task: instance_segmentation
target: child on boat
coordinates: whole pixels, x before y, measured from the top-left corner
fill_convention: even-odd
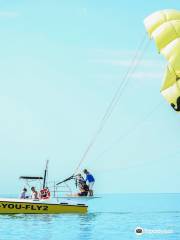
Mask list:
[[[27,189],[25,188],[23,188],[23,192],[22,190],[20,197],[21,199],[25,199],[29,197],[26,195],[27,191]]]

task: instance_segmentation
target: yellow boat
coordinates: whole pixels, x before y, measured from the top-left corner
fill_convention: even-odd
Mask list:
[[[71,213],[86,213],[87,211],[88,206],[84,204],[73,203],[69,202],[62,202],[56,203],[54,202],[41,200],[23,199],[0,198],[0,214],[50,214]]]
[[[33,180],[33,187],[35,190],[34,185],[35,187],[34,183],[39,183],[39,187],[40,191],[36,191],[37,195],[35,199],[30,195],[23,195],[21,194],[20,198],[0,198],[0,214],[49,214],[72,213],[86,213],[88,208],[89,207],[85,204],[78,202],[74,202],[70,200],[62,200],[58,195],[58,191],[56,187],[52,190],[47,185],[47,176],[48,166],[48,162],[47,160],[46,167],[46,168],[44,172],[44,177],[38,176],[21,176],[20,179],[24,181],[25,181],[26,187],[26,192],[28,188],[32,190],[32,186],[31,185]],[[43,180],[43,185],[42,183]]]

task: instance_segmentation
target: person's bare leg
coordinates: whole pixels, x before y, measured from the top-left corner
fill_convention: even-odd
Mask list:
[[[66,194],[66,196],[71,197],[79,197],[78,193],[73,193],[75,194]]]
[[[89,190],[89,196],[93,196],[93,190]]]

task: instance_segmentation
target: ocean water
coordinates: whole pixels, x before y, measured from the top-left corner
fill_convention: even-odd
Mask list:
[[[0,240],[19,240],[24,239],[28,240],[32,239],[43,240],[56,240],[60,239],[65,240],[114,240],[151,239],[162,239],[163,240],[180,239],[180,194],[114,194],[110,195],[102,195],[101,198],[88,201],[89,209],[88,214],[72,214],[50,215],[0,215]],[[141,227],[144,232],[142,235],[137,235],[135,232],[136,227]]]

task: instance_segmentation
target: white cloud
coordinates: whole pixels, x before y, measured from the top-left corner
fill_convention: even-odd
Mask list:
[[[164,65],[165,65],[165,61],[163,58],[157,59],[151,58],[153,57],[145,58],[142,56],[144,55],[142,51],[130,50],[121,50],[101,49],[88,49],[88,53],[89,61],[92,63],[98,64],[102,64],[120,67],[128,67],[136,65],[137,66],[149,68],[159,68],[163,69]],[[132,60],[136,58],[136,61]]]
[[[140,71],[129,74],[128,77],[131,79],[141,80],[145,81],[152,80],[161,80],[163,77],[163,71],[157,71],[157,70],[153,72],[148,70],[146,71]],[[102,81],[103,83],[109,80],[112,84],[116,84],[119,80],[121,80],[123,76],[119,74],[93,74],[92,73],[91,78],[96,78],[99,80],[97,81]]]
[[[142,54],[142,51],[132,50],[126,50],[116,49],[118,50],[110,49],[105,49],[101,48],[103,49],[90,48],[89,50],[88,48],[89,57],[91,58],[95,58],[99,59],[103,58],[107,59],[111,58],[109,59],[114,59],[122,57],[132,57],[136,54],[138,56]]]
[[[147,80],[152,79],[161,79],[163,77],[163,73],[161,72],[147,72],[149,71],[145,72],[146,71],[142,72],[138,72],[131,75],[131,77],[137,79],[144,80],[149,79]]]
[[[141,51],[138,52],[134,50],[125,50],[127,49],[122,50],[100,49],[91,49],[91,53],[89,53],[89,62],[93,64],[109,66],[115,67],[118,69],[122,68],[121,71],[125,71],[126,72],[129,68],[130,70],[129,77],[138,80],[143,80],[162,79],[166,62],[163,58],[159,59],[157,59],[152,57],[146,58],[142,57],[143,55]],[[105,76],[102,75],[102,78],[105,79],[111,78],[116,79],[120,79],[118,78],[122,77],[117,74],[113,75],[110,74]],[[136,61],[132,60],[136,57]]]
[[[95,59],[93,60],[94,59],[90,60],[91,62],[103,64],[107,64],[115,66],[128,67],[132,64],[132,60],[125,59],[123,60],[104,59]],[[133,65],[135,65],[143,67],[164,67],[164,62],[159,60],[147,59],[146,59],[139,61],[137,60],[133,62]]]
[[[7,18],[14,18],[20,15],[16,12],[8,11],[1,11],[0,13],[0,17],[4,18],[2,17]]]

